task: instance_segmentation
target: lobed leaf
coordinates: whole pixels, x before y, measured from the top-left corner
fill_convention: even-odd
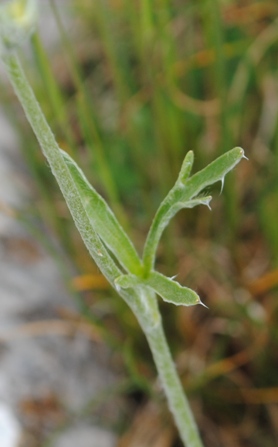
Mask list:
[[[183,195],[186,199],[190,199],[196,197],[202,190],[211,185],[219,181],[224,182],[224,179],[227,173],[233,169],[240,161],[244,156],[244,151],[241,147],[236,147],[219,157],[203,169],[195,174],[190,178],[186,181]]]
[[[209,206],[211,196],[203,197],[197,195],[208,186],[221,180],[223,186],[225,176],[244,156],[243,148],[237,147],[223,155],[211,163],[205,168],[189,178],[190,173],[194,157],[191,151],[187,154],[184,160],[181,171],[175,184],[163,201],[157,211],[148,234],[144,249],[143,260],[146,272],[150,272],[153,268],[156,249],[162,234],[169,222],[180,209],[187,208],[191,208],[197,205],[202,204]]]
[[[122,275],[116,279],[115,284],[116,288],[132,288],[149,287],[155,292],[166,302],[177,305],[192,306],[190,305],[202,304],[198,294],[189,288],[182,286],[177,282],[155,271],[151,271],[147,278],[140,278],[134,275]]]
[[[145,281],[145,284],[152,288],[164,301],[177,305],[191,306],[192,305],[201,304],[201,301],[197,293],[189,288],[182,286],[177,282],[153,270]]]

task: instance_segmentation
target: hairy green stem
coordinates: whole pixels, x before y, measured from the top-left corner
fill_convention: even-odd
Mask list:
[[[184,392],[182,385],[172,358],[162,325],[161,318],[158,318],[156,323],[151,326],[144,326],[145,321],[141,322],[141,326],[147,338],[159,376],[161,383],[168,401],[168,405],[172,413],[181,438],[185,446],[190,447],[204,447],[200,437],[197,426],[190,408],[188,400]],[[146,298],[155,299],[151,292],[149,296],[146,292]]]
[[[183,389],[170,353],[169,348],[164,333],[162,325],[160,324],[146,334],[160,378],[162,386],[168,399],[169,407],[174,417],[181,438],[186,446],[191,447],[202,447],[203,445],[199,435],[197,427],[187,399]]]

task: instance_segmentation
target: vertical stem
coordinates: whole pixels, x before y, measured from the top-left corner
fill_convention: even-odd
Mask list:
[[[185,446],[190,447],[203,447],[203,444],[199,435],[197,426],[192,413],[174,364],[171,355],[161,322],[150,331],[145,331],[149,345],[151,349],[161,382],[168,401],[169,407],[174,417],[181,438]]]

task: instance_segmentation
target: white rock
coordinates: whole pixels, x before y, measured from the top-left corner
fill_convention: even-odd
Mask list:
[[[56,441],[53,447],[110,447],[116,447],[116,439],[114,435],[107,431],[96,427],[88,427],[84,426],[84,427],[71,428],[61,435]]]
[[[15,416],[12,412],[9,407],[2,402],[0,402],[0,443],[1,447],[18,447],[21,433],[20,426]]]

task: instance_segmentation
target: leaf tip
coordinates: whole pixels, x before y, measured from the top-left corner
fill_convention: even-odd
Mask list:
[[[242,148],[243,155],[242,153],[242,158],[247,159],[245,160],[249,161],[248,157],[246,156],[244,151]]]
[[[173,280],[178,276],[178,274],[174,275],[168,279]]]
[[[212,209],[210,205],[211,199],[212,201],[212,196],[208,196],[206,197],[205,197],[201,203],[209,208],[210,212]]]
[[[208,309],[210,308],[201,301],[200,296],[197,304],[199,304]]]
[[[221,195],[224,187],[225,180],[225,176],[224,176],[220,179],[221,182],[221,186],[220,193]]]

